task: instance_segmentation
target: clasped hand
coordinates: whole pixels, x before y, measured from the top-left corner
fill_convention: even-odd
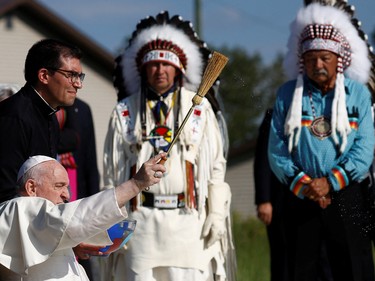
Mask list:
[[[331,197],[329,193],[330,189],[330,186],[327,177],[324,177],[320,178],[312,179],[309,183],[305,183],[308,187],[303,190],[302,194],[309,199],[318,203],[320,207],[324,209],[330,205],[331,203]]]

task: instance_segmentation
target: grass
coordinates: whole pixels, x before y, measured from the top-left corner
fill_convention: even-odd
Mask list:
[[[269,266],[270,262],[268,241],[265,226],[256,218],[241,219],[239,215],[233,213],[233,232],[237,258],[237,281],[270,281],[270,273]]]

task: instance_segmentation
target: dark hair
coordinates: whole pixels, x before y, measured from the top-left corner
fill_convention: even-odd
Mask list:
[[[62,63],[61,62],[61,57],[68,57],[80,59],[82,58],[82,54],[81,50],[77,47],[61,41],[54,39],[42,39],[34,44],[29,50],[26,58],[25,65],[24,74],[26,82],[30,83],[31,85],[35,85],[38,79],[38,71],[42,68],[60,68]]]

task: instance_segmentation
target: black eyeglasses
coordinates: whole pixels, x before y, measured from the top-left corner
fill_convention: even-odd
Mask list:
[[[67,78],[69,79],[72,84],[77,83],[79,80],[81,84],[82,83],[83,83],[85,77],[85,73],[80,73],[73,71],[63,70],[65,69],[54,68],[48,67],[47,69],[57,72],[63,75]]]

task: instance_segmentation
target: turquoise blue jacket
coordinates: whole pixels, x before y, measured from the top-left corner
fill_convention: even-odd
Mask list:
[[[340,153],[332,138],[319,139],[310,132],[309,126],[313,118],[312,108],[307,88],[310,87],[316,116],[324,116],[330,119],[334,89],[323,96],[319,90],[311,85],[310,81],[305,77],[302,104],[301,136],[298,143],[291,153],[288,152],[288,142],[287,137],[284,133],[284,124],[293,95],[296,84],[296,80],[289,81],[280,87],[278,91],[271,124],[268,155],[271,168],[280,181],[289,186],[291,191],[298,197],[303,198],[302,191],[307,186],[303,184],[303,179],[312,178],[328,177],[335,191],[339,191],[354,182],[360,182],[366,177],[373,159],[374,147],[374,128],[371,103],[371,96],[367,86],[345,77],[346,104],[351,128],[344,153]]]

